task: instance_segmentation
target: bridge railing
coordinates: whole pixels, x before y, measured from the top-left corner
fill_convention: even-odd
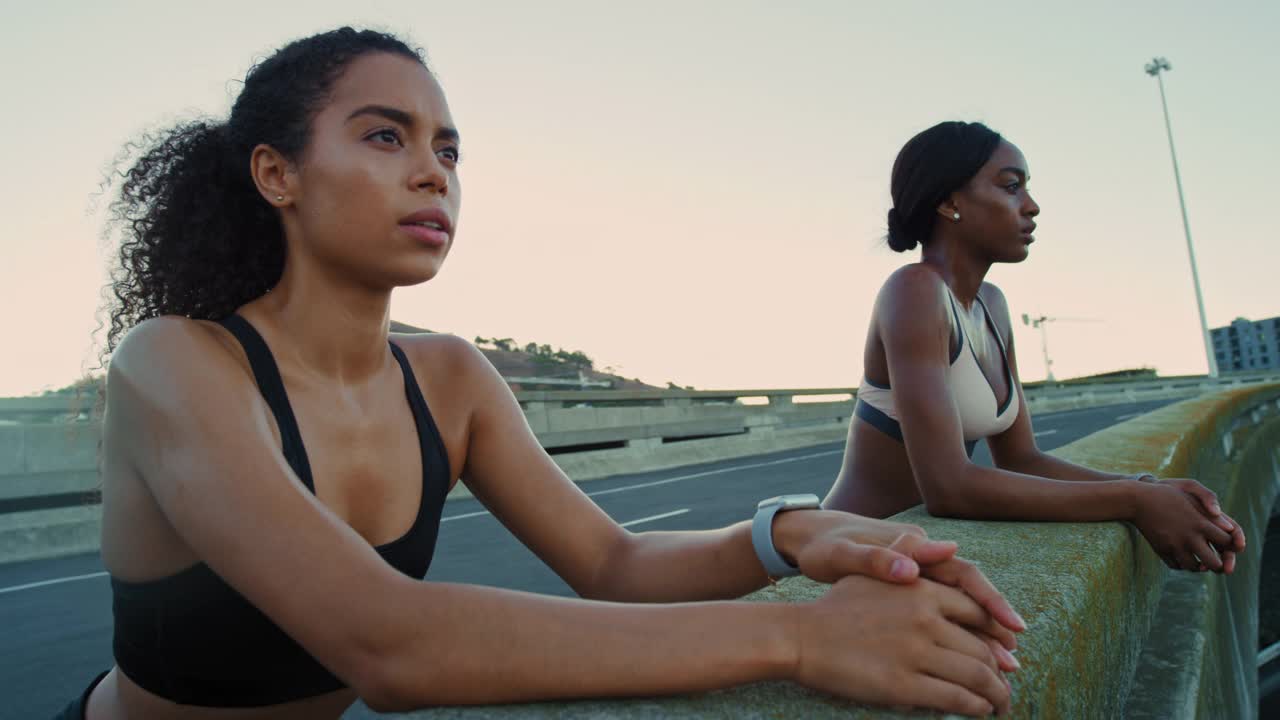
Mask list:
[[[688,390],[621,391],[546,391],[517,393],[532,427],[544,446],[552,449],[595,444],[661,440],[665,442],[684,438],[776,430],[791,427],[848,422],[856,396],[856,388],[838,388],[700,391]],[[1214,378],[1196,376],[1143,380],[1109,380],[1092,383],[1063,383],[1031,385],[1024,390],[1032,413],[1193,396],[1225,388],[1279,381],[1280,371]]]
[[[713,390],[660,389],[654,390],[559,390],[517,391],[515,395],[525,409],[536,413],[581,408],[634,408],[649,407],[682,408],[714,406],[767,404],[773,410],[789,409],[793,405],[831,398],[831,408],[852,403],[857,391],[853,387],[828,388]],[[1181,376],[1151,379],[1106,379],[1084,382],[1077,381],[1025,383],[1024,387],[1029,405],[1052,409],[1074,402],[1097,404],[1105,402],[1121,403],[1164,393],[1193,395],[1236,386],[1272,382],[1280,378],[1280,370],[1252,373],[1240,373],[1213,378],[1202,376]],[[0,426],[54,422],[88,422],[92,420],[92,397],[48,396],[37,397],[0,398]]]
[[[537,438],[569,477],[579,481],[626,473],[643,472],[835,442],[844,439],[856,397],[855,387],[793,389],[524,391],[515,393]],[[98,527],[97,424],[92,414],[92,399],[83,398],[0,398],[0,562],[96,549]],[[1033,386],[1025,390],[1032,413],[1159,399],[1179,398],[1280,379],[1280,374],[1243,375],[1213,379],[1198,377]],[[466,497],[469,491],[460,485],[450,497]]]

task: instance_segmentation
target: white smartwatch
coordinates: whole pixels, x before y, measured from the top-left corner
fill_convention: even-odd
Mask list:
[[[780,512],[801,509],[817,509],[821,507],[819,498],[813,494],[792,494],[773,497],[759,502],[752,524],[752,543],[758,558],[769,577],[774,579],[794,576],[800,573],[798,568],[788,563],[777,551],[773,543],[772,526],[774,516]]]

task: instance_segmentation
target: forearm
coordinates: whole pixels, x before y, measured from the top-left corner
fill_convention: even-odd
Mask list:
[[[637,696],[699,691],[788,676],[796,661],[791,619],[798,606],[758,603],[708,603],[673,605],[628,605],[544,596],[473,586],[421,583],[405,596],[394,616],[407,625],[397,629],[396,651],[388,658],[387,693],[382,704],[402,709],[443,704],[481,704],[577,697]]]
[[[598,580],[591,598],[636,602],[670,602],[736,598],[764,586],[769,581],[752,544],[751,522],[741,522],[721,530],[692,532],[651,532],[630,536],[606,564],[608,575]],[[908,524],[864,517],[840,511],[813,509],[775,514],[771,529],[774,548],[790,565],[799,566],[798,556],[814,539],[833,532],[860,545],[887,547],[907,533],[925,536],[921,528]]]
[[[606,565],[608,571],[599,578],[590,596],[597,599],[630,602],[679,602],[738,598],[767,584],[768,579],[754,551],[751,540],[751,525],[748,521],[711,531],[651,532],[635,534],[619,547]]]
[[[1099,471],[1073,463],[1037,450],[1037,451],[1012,461],[1000,464],[1001,469],[1023,474],[1064,481],[1091,482],[1114,481],[1132,479],[1134,476]]]
[[[1039,521],[1090,522],[1132,519],[1136,511],[1135,482],[1131,480],[1107,480],[1095,482],[1078,482],[1054,479],[997,469],[986,468],[970,464],[959,473],[932,483],[934,491],[924,491],[926,506],[930,514],[973,519],[997,519]]]

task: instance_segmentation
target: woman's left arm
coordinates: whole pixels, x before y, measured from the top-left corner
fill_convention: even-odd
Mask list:
[[[510,388],[485,357],[468,342],[450,338],[448,351],[455,387],[465,388],[469,419],[461,475],[471,492],[521,541],[583,598],[630,602],[673,602],[736,598],[768,584],[768,577],[753,551],[749,521],[714,530],[632,533],[618,524],[569,479],[541,447]],[[812,514],[818,511],[794,511],[777,515],[774,543],[784,555],[807,534],[789,515]],[[743,518],[754,512],[754,498],[742,502]]]
[[[1244,535],[1238,525],[1222,512],[1215,493],[1194,480],[1185,478],[1158,479],[1152,473],[1140,473],[1128,475],[1104,472],[1070,462],[1044,452],[1036,444],[1031,418],[1023,390],[1017,365],[1010,315],[1003,293],[992,285],[988,305],[994,319],[999,318],[1008,330],[1004,339],[1008,363],[1014,386],[1013,390],[1019,393],[1019,412],[1012,426],[1001,434],[988,438],[988,445],[996,466],[1009,471],[1066,481],[1107,481],[1129,479],[1140,479],[1171,484],[1195,498],[1203,509],[1204,514],[1233,536],[1233,546],[1227,553],[1244,550]],[[1224,558],[1228,563],[1228,573],[1234,565],[1234,558]]]
[[[993,320],[1001,329],[1014,390],[1019,394],[1019,412],[1012,426],[1001,434],[988,438],[988,446],[997,467],[1005,470],[1065,481],[1107,481],[1137,479],[1143,474],[1126,475],[1099,471],[1064,460],[1041,451],[1036,444],[1032,421],[1020,379],[1008,306],[1002,292],[994,286],[988,284],[983,288],[990,290],[985,295]]]
[[[538,443],[508,385],[480,352],[463,340],[451,340],[452,365],[470,400],[467,446],[462,474],[470,490],[505,526],[584,598],[631,602],[670,602],[738,598],[770,582],[752,546],[750,520],[715,530],[632,533],[615,522],[563,473]],[[921,575],[964,589],[1007,627],[1022,629],[1014,611],[974,565],[954,557],[955,544],[929,541],[919,527],[835,511],[797,510],[776,514],[772,527],[774,544],[780,554],[811,578],[830,583],[853,573],[897,583],[913,582]],[[743,517],[753,514],[756,498],[742,498]]]

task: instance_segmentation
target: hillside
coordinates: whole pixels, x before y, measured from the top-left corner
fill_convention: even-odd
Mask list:
[[[579,372],[588,381],[609,382],[610,386],[594,386],[587,389],[621,389],[630,390],[659,389],[635,379],[630,379],[594,369],[589,358],[579,352],[554,351],[547,345],[528,344],[525,350],[517,349],[509,339],[494,339],[476,338],[476,345],[504,378],[551,378],[571,380],[579,378]],[[392,320],[390,330],[395,333],[429,333],[433,331]],[[574,389],[572,385],[544,385],[524,383],[512,383],[513,389]]]

